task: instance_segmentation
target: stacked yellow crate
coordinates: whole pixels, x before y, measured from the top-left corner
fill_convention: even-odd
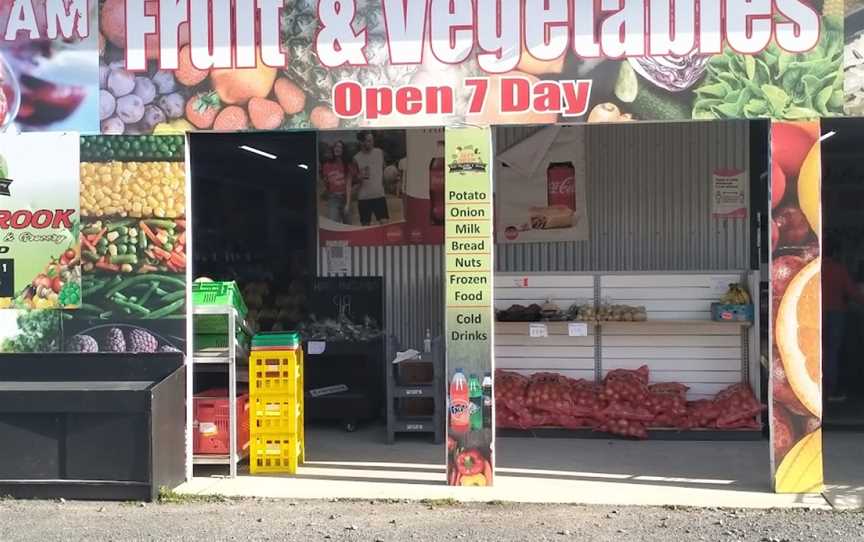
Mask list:
[[[266,349],[262,346],[255,347],[257,336],[253,341],[253,350],[251,354],[249,367],[250,375],[250,473],[283,473],[296,474],[298,464],[303,463],[305,450],[304,437],[303,392],[303,353],[298,341],[292,348]]]

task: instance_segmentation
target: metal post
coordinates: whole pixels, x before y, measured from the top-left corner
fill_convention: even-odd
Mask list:
[[[237,367],[236,358],[237,350],[235,330],[236,330],[237,317],[236,310],[232,307],[228,312],[228,349],[229,405],[229,468],[231,478],[236,477],[237,473],[238,454],[237,449],[237,393],[237,377],[236,373]]]

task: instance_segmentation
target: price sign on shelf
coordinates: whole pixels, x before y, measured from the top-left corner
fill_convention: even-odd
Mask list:
[[[308,355],[319,355],[324,353],[326,349],[326,341],[309,341],[308,346]]]
[[[528,277],[516,277],[512,279],[513,281],[513,286],[519,288],[527,288],[529,284],[528,283]]]
[[[546,324],[541,324],[533,323],[529,325],[529,336],[532,338],[544,338],[548,337],[548,328]]]
[[[588,333],[588,327],[587,323],[568,323],[568,336],[573,337],[587,337]]]
[[[721,297],[728,291],[730,282],[734,282],[727,277],[719,276],[711,276],[710,281],[711,295],[718,298]]]

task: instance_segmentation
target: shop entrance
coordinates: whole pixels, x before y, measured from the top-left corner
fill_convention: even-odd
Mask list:
[[[251,332],[299,331],[304,355],[305,464],[297,472],[299,479],[339,481],[392,481],[406,478],[443,483],[444,406],[442,273],[443,207],[432,202],[443,196],[443,184],[430,182],[430,166],[441,167],[435,159],[443,148],[443,130],[387,130],[379,131],[206,134],[190,134],[190,144],[194,255],[193,277],[236,282],[248,309],[246,320]],[[224,368],[194,364],[194,394],[199,395],[223,394],[227,381]],[[225,473],[224,466],[201,466],[215,461],[199,448],[195,455],[196,476]],[[236,366],[239,396],[245,392],[249,365],[241,359]],[[245,455],[243,431],[238,431],[241,456]],[[239,474],[247,472],[246,461],[241,458]],[[412,349],[415,354],[400,356],[396,365],[397,354]],[[199,419],[192,439],[201,435]]]
[[[860,164],[860,142],[864,136],[864,125],[854,118],[823,121],[823,133],[831,135],[823,141],[823,237],[825,258],[823,262],[823,360],[825,408],[824,413],[826,468],[826,482],[838,488],[828,493],[833,503],[842,506],[861,506],[863,484],[857,451],[864,442],[864,366],[861,362],[864,357],[864,293],[864,243],[861,238],[864,231],[864,169]]]
[[[860,286],[864,281],[864,243],[861,238],[864,231],[864,206],[862,206],[864,170],[857,159],[859,143],[864,135],[864,125],[854,120],[825,120],[823,131],[832,135],[823,142],[823,202],[825,261],[832,263],[822,270],[825,274],[824,310],[825,316],[823,341],[826,403],[825,426],[864,429],[864,366],[859,361],[864,358],[864,314],[861,310],[864,299]]]
[[[766,413],[761,406],[766,395],[767,318],[759,319],[763,278],[758,237],[760,217],[767,218],[768,123],[755,128],[745,121],[707,124],[617,125],[496,129],[496,181],[497,270],[494,296],[497,316],[495,340],[498,476],[545,476],[594,482],[625,481],[657,487],[680,485],[692,487],[764,491],[770,487]],[[753,304],[754,313],[739,314],[733,305]]]

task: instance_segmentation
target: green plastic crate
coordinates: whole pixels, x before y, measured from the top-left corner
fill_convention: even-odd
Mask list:
[[[245,318],[248,313],[248,309],[237,285],[235,281],[225,281],[223,282],[193,282],[192,291],[192,296],[193,306],[217,306],[222,305],[233,306],[237,311],[241,318]]]
[[[200,351],[208,349],[226,349],[228,346],[228,336],[224,333],[220,334],[212,333],[195,333],[193,340],[193,347],[195,351]],[[245,346],[249,344],[249,337],[244,333],[239,331],[236,335],[236,340],[238,344]]]
[[[255,335],[252,339],[252,347],[260,349],[268,347],[281,348],[299,348],[301,339],[299,332],[263,332]]]

